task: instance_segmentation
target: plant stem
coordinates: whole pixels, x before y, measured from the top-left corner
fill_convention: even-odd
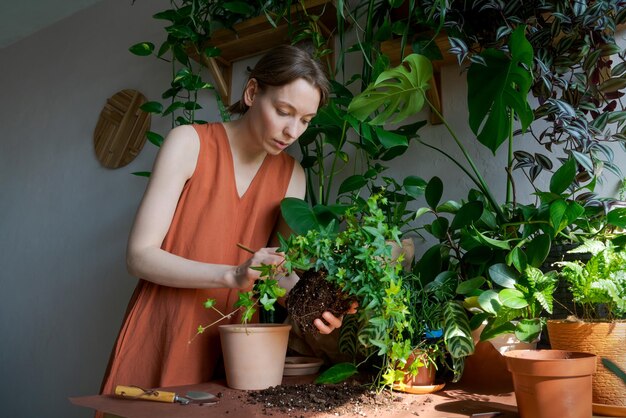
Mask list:
[[[436,108],[428,99],[423,91],[424,99],[440,120],[442,120],[444,125],[463,154],[466,160],[470,166],[476,178],[475,182],[489,201],[501,222],[505,221],[504,215],[500,207],[497,203],[488,186],[475,164],[469,155],[466,149],[460,141],[447,121]],[[451,160],[456,163],[454,159]]]

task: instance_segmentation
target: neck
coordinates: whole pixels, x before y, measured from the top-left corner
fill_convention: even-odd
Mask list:
[[[265,158],[266,152],[255,140],[254,135],[254,131],[247,122],[245,115],[240,118],[224,124],[225,127],[228,134],[228,139],[234,156],[243,162],[253,162]]]

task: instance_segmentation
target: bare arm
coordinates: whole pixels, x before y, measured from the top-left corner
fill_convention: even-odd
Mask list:
[[[257,278],[259,273],[248,268],[252,265],[278,263],[282,258],[271,249],[262,249],[245,263],[239,266],[234,266],[197,262],[170,253],[160,248],[170,226],[181,193],[186,182],[194,172],[199,152],[199,138],[194,128],[190,126],[180,126],[171,131],[158,154],[146,192],[139,207],[129,239],[127,251],[127,264],[129,272],[135,276],[166,286],[186,288],[208,288],[245,287]]]

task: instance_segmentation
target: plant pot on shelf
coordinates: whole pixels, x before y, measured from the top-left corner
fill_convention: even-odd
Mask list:
[[[521,418],[552,418],[557,417],[580,418],[588,418],[592,416],[592,375],[596,369],[596,356],[589,353],[576,352],[561,350],[512,350],[504,354],[508,368],[512,375],[518,410]]]
[[[601,363],[602,358],[607,358],[617,365],[621,370],[626,370],[626,321],[602,322],[592,322],[557,320],[549,320],[547,325],[550,342],[553,349],[590,352],[597,356],[597,371],[593,378],[593,404],[624,406],[622,416],[626,416],[626,385],[614,374]]]
[[[220,325],[219,327],[227,384],[231,388],[243,390],[260,390],[281,384],[286,356],[290,325],[274,324],[255,324],[233,325]]]

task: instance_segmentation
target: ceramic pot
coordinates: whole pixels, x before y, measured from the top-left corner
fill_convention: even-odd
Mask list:
[[[413,376],[407,372],[404,378],[404,384],[412,387],[421,386],[428,386],[433,385],[435,379],[436,369],[433,363],[427,359],[425,354],[420,350],[414,350],[407,360],[406,367],[407,371],[415,361],[419,361],[425,366],[417,367],[417,374]]]
[[[552,418],[556,417],[579,418],[588,418],[592,416],[592,375],[596,369],[596,356],[590,353],[574,352],[562,350],[514,350],[504,353],[508,369],[512,374],[515,393],[520,418]]]
[[[626,385],[614,374],[601,363],[602,358],[607,358],[617,365],[621,370],[626,370],[626,321],[602,322],[577,322],[562,320],[549,320],[547,324],[548,332],[551,348],[555,349],[588,352],[597,355],[597,371],[593,378],[593,402],[598,404],[626,406]]]
[[[513,350],[532,350],[536,349],[539,338],[529,343],[521,341],[516,337],[514,333],[506,333],[497,336],[488,340],[487,340],[500,354],[504,354],[505,352]],[[480,335],[488,322],[485,321],[476,329],[472,331],[472,335],[475,346],[480,340]]]
[[[282,324],[252,324],[242,325],[232,324],[230,325],[220,325],[219,330],[224,361],[227,385],[232,388],[243,390],[260,390],[281,384],[285,362],[289,333],[291,326]]]

